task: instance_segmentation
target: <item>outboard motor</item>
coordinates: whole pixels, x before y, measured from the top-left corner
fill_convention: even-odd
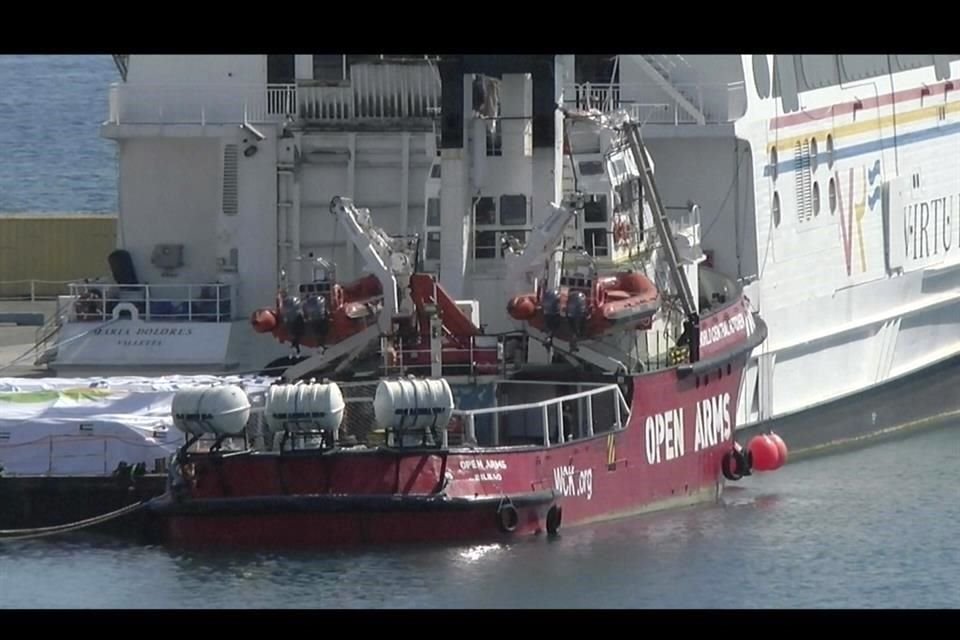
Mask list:
[[[299,298],[296,296],[287,295],[281,299],[279,307],[281,322],[289,329],[295,321],[297,315],[299,315]]]
[[[281,317],[281,321],[292,339],[292,344],[295,350],[299,351],[299,344],[304,334],[304,320],[301,310],[300,299],[296,296],[288,296],[282,299],[280,306]]]
[[[584,292],[577,290],[573,290],[568,293],[566,308],[567,319],[571,330],[574,335],[579,337],[585,332],[588,315],[588,305],[587,298]]]
[[[549,332],[554,333],[559,329],[563,321],[563,317],[561,313],[561,297],[559,289],[551,289],[544,292],[541,303],[546,326]]]
[[[305,329],[319,338],[325,336],[329,328],[329,322],[328,301],[326,296],[322,295],[311,295],[304,300],[301,306],[301,315],[305,324]]]

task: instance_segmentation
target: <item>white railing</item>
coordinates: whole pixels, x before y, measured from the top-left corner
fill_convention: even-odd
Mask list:
[[[56,300],[58,296],[67,293],[69,285],[76,282],[76,279],[66,280],[25,279],[21,280],[0,281],[0,301],[10,301],[15,300],[24,301],[28,300],[32,302],[48,300]]]
[[[222,124],[279,121],[288,116],[296,116],[296,85],[224,85],[220,86],[202,85],[147,85],[113,84],[110,90],[110,110],[108,123],[115,124]]]
[[[584,411],[579,420],[586,429],[585,437],[594,436],[595,424],[603,424],[601,420],[595,418],[594,396],[609,394],[612,420],[611,429],[616,430],[623,429],[631,411],[618,385],[610,384],[584,391],[537,402],[467,410],[453,410],[453,416],[463,423],[465,443],[477,443],[477,417],[488,416],[492,417],[491,433],[493,446],[500,446],[501,433],[512,416],[517,421],[509,426],[526,426],[529,421],[540,431],[539,439],[542,435],[542,446],[548,447],[552,444],[562,444],[567,440],[565,425],[565,408],[569,408],[570,403],[583,401]],[[448,447],[449,430],[444,430],[442,446]],[[556,437],[551,438],[551,431],[555,431]]]
[[[564,87],[564,104],[583,110],[596,109],[602,111],[625,109],[637,120],[651,124],[696,124],[696,119],[681,106],[679,101],[673,98],[656,83],[585,83]],[[708,124],[729,123],[742,116],[746,108],[746,95],[744,82],[730,83],[676,83],[672,86],[704,115]]]
[[[379,120],[435,117],[439,112],[441,95],[439,75],[431,66],[419,64],[358,64],[351,67],[349,83],[331,86],[305,80],[297,84],[243,85],[142,85],[118,83],[111,86],[109,98],[109,124],[231,124],[246,121],[253,123],[282,121],[288,117],[316,121]]]
[[[496,385],[539,386],[577,386],[588,390],[536,402],[475,409],[453,409],[451,423],[442,430],[440,446],[447,448],[452,445],[505,447],[519,445],[511,431],[536,432],[535,442],[519,435],[523,445],[549,446],[625,428],[630,414],[630,408],[618,385],[593,383],[561,383],[552,381],[497,380]],[[346,409],[341,430],[346,434],[361,436],[362,441],[374,436],[369,427],[376,422],[373,406],[375,385],[363,382],[341,384],[345,394]],[[409,431],[403,433],[381,432],[387,444],[395,444],[405,439],[419,441],[422,433]],[[485,431],[484,443],[478,443],[478,431]],[[579,425],[580,434],[573,433],[574,427]],[[355,389],[359,394],[350,394],[347,389]]]
[[[70,296],[74,298],[73,304],[67,311],[68,321],[103,321],[126,316],[147,321],[172,322],[230,322],[233,318],[235,309],[232,285],[215,283],[205,284],[171,284],[149,285],[144,284],[128,285],[89,283],[75,283],[69,285]]]

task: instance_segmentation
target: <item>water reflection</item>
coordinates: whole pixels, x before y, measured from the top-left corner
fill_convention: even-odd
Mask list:
[[[960,541],[952,526],[960,517],[960,503],[955,498],[960,431],[948,430],[857,452],[788,465],[777,473],[748,478],[727,490],[719,504],[563,529],[555,540],[542,535],[511,543],[272,552],[191,552],[162,547],[144,547],[90,534],[0,544],[0,607],[223,608],[556,608],[899,607],[960,607]]]

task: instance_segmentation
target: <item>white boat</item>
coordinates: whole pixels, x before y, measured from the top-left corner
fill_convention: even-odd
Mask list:
[[[290,355],[289,345],[257,335],[250,328],[249,314],[273,301],[279,285],[293,291],[310,282],[317,257],[334,262],[343,283],[362,276],[363,258],[327,211],[332,196],[343,195],[375,212],[377,223],[392,235],[420,234],[425,265],[490,334],[518,329],[518,322],[503,311],[503,290],[516,284],[504,243],[527,241],[549,215],[549,204],[580,191],[586,214],[571,234],[599,264],[628,260],[643,242],[614,212],[620,193],[603,175],[604,138],[571,124],[564,141],[553,133],[564,112],[624,110],[645,123],[641,134],[656,166],[660,195],[671,216],[689,280],[705,305],[724,294],[697,280],[709,265],[738,277],[769,328],[769,339],[755,351],[742,384],[737,424],[746,429],[769,426],[790,432],[794,451],[879,432],[957,409],[941,391],[944,372],[960,350],[960,185],[958,146],[960,55],[703,55],[537,56],[497,60],[495,77],[473,75],[479,55],[447,58],[319,55],[171,56],[116,56],[124,79],[111,87],[109,113],[101,133],[119,144],[119,247],[129,253],[137,277],[121,287],[75,284],[74,297],[61,300],[68,315],[45,358],[51,368],[64,375],[244,371]],[[664,350],[647,343],[596,345],[598,367],[620,355],[633,367]],[[527,69],[532,63],[553,70],[553,81],[534,84]]]

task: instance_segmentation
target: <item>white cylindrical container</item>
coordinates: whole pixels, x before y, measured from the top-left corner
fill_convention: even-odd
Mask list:
[[[336,432],[342,422],[345,405],[342,393],[338,385],[334,383],[314,383],[310,384],[275,385],[269,388],[264,415],[268,428],[273,431],[307,431],[326,430]]]
[[[399,431],[424,429],[434,426],[439,429],[446,429],[452,415],[454,404],[452,391],[447,381],[442,379],[401,379],[380,381],[375,395],[374,404],[375,419],[381,428]]]
[[[250,405],[248,397],[240,387],[232,385],[209,387],[197,387],[179,390],[175,394],[172,403],[172,414],[175,426],[184,433],[197,436],[208,434],[223,435],[238,435],[242,433],[250,416]]]

